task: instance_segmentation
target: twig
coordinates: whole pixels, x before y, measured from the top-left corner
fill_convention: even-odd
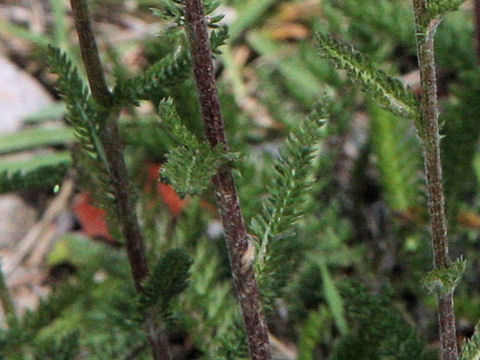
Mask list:
[[[123,154],[123,146],[121,142],[118,124],[119,109],[112,107],[112,95],[107,86],[102,68],[98,50],[92,30],[87,6],[85,0],[71,0],[73,13],[83,59],[88,79],[94,100],[108,111],[108,117],[101,131],[101,138],[108,164],[115,198],[116,211],[126,243],[127,253],[137,293],[144,292],[143,283],[149,276],[149,272],[145,248],[133,201],[130,194],[130,185],[128,179],[128,173]],[[146,333],[152,349],[154,360],[167,360],[171,359],[168,340],[156,318],[156,314],[150,311],[146,315]]]
[[[425,127],[425,136],[423,140],[424,158],[427,181],[428,203],[431,225],[432,244],[435,268],[447,268],[450,263],[448,251],[447,229],[440,151],[440,139],[438,121],[438,110],[436,76],[434,53],[434,35],[440,20],[436,19],[431,20],[426,9],[426,0],[413,0],[416,21],[417,49],[420,69],[422,89],[421,105],[422,113],[422,121]],[[438,314],[443,360],[457,360],[458,356],[453,301],[453,290],[444,295],[438,295]]]
[[[267,360],[272,359],[269,343],[267,326],[262,311],[261,301],[253,267],[254,256],[251,250],[254,245],[250,243],[245,227],[242,213],[232,172],[228,166],[224,165],[218,171],[213,180],[216,193],[216,199],[222,218],[227,246],[237,297],[241,307],[249,344],[250,357],[254,360]],[[203,6],[201,0],[185,0],[185,19],[189,40],[195,78],[206,135],[209,142],[212,147],[219,145],[228,150],[219,100],[213,69],[212,55]]]

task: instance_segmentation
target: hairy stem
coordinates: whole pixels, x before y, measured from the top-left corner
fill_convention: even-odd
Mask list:
[[[143,283],[149,275],[149,270],[147,264],[145,249],[133,202],[130,195],[130,186],[128,179],[127,170],[123,155],[123,147],[121,142],[117,123],[118,111],[112,111],[109,116],[106,123],[102,129],[101,136],[101,140],[105,153],[115,197],[116,210],[116,214],[120,221],[121,231],[125,239],[127,252],[136,288],[139,293],[143,291]]]
[[[140,293],[144,292],[143,283],[149,276],[149,272],[145,248],[133,201],[131,195],[127,169],[124,157],[123,145],[120,138],[118,123],[119,109],[113,107],[112,95],[107,86],[102,68],[98,50],[91,26],[90,18],[85,0],[71,0],[71,4],[82,55],[86,70],[89,83],[94,100],[106,110],[107,119],[101,130],[101,140],[104,150],[115,198],[116,212],[126,244],[127,255],[131,269],[136,290]],[[146,314],[145,329],[152,349],[153,359],[158,360],[171,360],[168,339],[158,323],[156,314],[151,312]]]
[[[251,360],[272,360],[269,343],[267,326],[262,310],[260,295],[253,267],[254,257],[252,251],[253,247],[246,232],[244,221],[232,172],[228,165],[223,165],[213,179],[216,195],[216,200],[221,214],[234,283],[247,334]],[[206,135],[209,142],[212,147],[219,145],[228,151],[228,148],[220,106],[217,88],[214,75],[211,48],[206,23],[202,0],[185,0],[185,18],[189,40],[195,78]]]
[[[93,32],[87,5],[85,0],[71,0],[71,5],[77,32],[79,38],[80,48],[88,79],[92,93],[93,98],[101,105],[108,107],[112,104],[112,99],[111,94],[107,87],[101,63],[97,46]]]
[[[425,128],[425,135],[423,139],[424,158],[427,181],[428,205],[431,224],[431,234],[435,268],[445,268],[449,266],[450,260],[448,252],[447,225],[445,214],[445,206],[440,149],[440,139],[438,121],[438,110],[436,76],[434,53],[434,35],[440,19],[431,20],[428,15],[426,7],[426,0],[413,0],[415,13],[417,41],[417,50],[421,75],[422,93],[421,101],[422,121]],[[438,316],[443,360],[457,360],[458,356],[453,301],[453,291],[446,294],[438,296]]]

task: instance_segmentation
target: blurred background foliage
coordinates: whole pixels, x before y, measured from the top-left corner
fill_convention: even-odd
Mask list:
[[[411,3],[404,0],[310,0],[294,1],[262,0],[224,0],[216,12],[223,13],[231,36],[216,58],[216,70],[224,116],[232,151],[240,155],[235,165],[242,206],[248,224],[257,215],[275,172],[273,165],[289,132],[295,130],[319,100],[328,100],[329,121],[314,161],[311,186],[305,197],[305,216],[296,223],[293,243],[301,256],[277,298],[269,304],[268,320],[276,359],[433,359],[438,347],[434,298],[421,287],[421,277],[432,268],[420,147],[413,125],[383,110],[369,100],[340,72],[335,71],[319,54],[312,38],[314,31],[324,30],[349,42],[375,60],[378,66],[418,92],[419,84]],[[0,136],[0,193],[17,192],[42,212],[61,195],[68,181],[74,180],[74,189],[70,192],[61,212],[72,219],[70,226],[52,235],[41,261],[36,264],[48,293],[33,310],[16,309],[21,314],[18,327],[4,327],[0,334],[0,354],[9,359],[51,359],[150,359],[147,342],[140,328],[127,261],[113,229],[108,229],[103,212],[94,206],[81,173],[72,171],[73,134],[64,122],[65,108],[58,102],[24,120],[20,132]],[[158,172],[174,142],[148,101],[122,111],[120,124],[150,260],[155,263],[168,249],[182,247],[193,260],[187,289],[170,305],[167,328],[175,359],[246,359],[240,316],[235,304],[221,228],[211,189],[199,197],[180,198],[169,185],[157,182]],[[470,262],[455,297],[460,342],[471,335],[480,316],[479,261],[480,198],[479,193],[480,74],[475,49],[473,3],[467,1],[459,11],[448,15],[439,28],[436,43],[443,141],[442,147],[452,258],[462,255]],[[179,40],[177,29],[153,16],[149,8],[161,6],[155,0],[89,1],[110,85],[129,77],[175,51]],[[62,48],[76,65],[81,63],[68,4],[64,0],[16,1],[0,1],[0,45],[3,55],[37,80],[58,100],[54,76],[49,72],[45,54],[48,43]],[[202,133],[192,77],[161,87],[174,102],[183,124],[200,138]],[[5,262],[21,248],[22,243],[4,255]],[[21,261],[36,255],[33,244]],[[16,267],[6,272],[7,285]]]

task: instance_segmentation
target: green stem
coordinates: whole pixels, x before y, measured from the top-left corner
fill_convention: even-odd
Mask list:
[[[438,120],[438,109],[435,62],[434,53],[434,36],[440,19],[431,19],[426,8],[426,0],[413,0],[415,13],[417,49],[421,78],[422,92],[421,105],[424,136],[422,140],[424,152],[424,158],[427,181],[428,203],[431,225],[432,244],[435,268],[447,268],[450,264],[448,245],[442,170],[440,152],[440,140]],[[438,295],[438,318],[443,360],[457,360],[458,356],[453,299],[453,291],[443,295]]]

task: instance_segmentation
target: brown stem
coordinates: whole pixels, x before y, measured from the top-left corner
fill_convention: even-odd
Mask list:
[[[267,326],[262,310],[262,305],[253,267],[252,245],[246,232],[242,213],[232,172],[230,168],[225,165],[220,168],[213,179],[216,195],[217,204],[221,214],[234,283],[238,299],[242,312],[249,344],[250,357],[254,360],[272,360],[269,343]],[[228,148],[213,69],[212,55],[203,6],[201,0],[185,0],[185,18],[189,40],[195,79],[207,139],[212,147],[219,145],[228,151]]]
[[[477,58],[477,62],[479,62],[480,64],[480,0],[474,0],[474,8],[475,28],[475,41]]]
[[[450,260],[448,252],[447,225],[445,214],[445,207],[440,149],[440,139],[438,121],[438,111],[436,75],[434,52],[434,37],[436,29],[440,21],[439,19],[430,19],[426,9],[426,0],[413,0],[415,12],[417,41],[417,50],[421,77],[422,91],[421,105],[422,115],[422,121],[425,129],[423,138],[424,158],[427,181],[428,205],[431,224],[431,234],[435,268],[445,268],[449,266]],[[438,296],[438,314],[443,360],[457,360],[458,356],[453,301],[453,291],[446,294]]]
[[[109,168],[112,186],[114,191],[116,208],[116,214],[120,221],[121,230],[126,242],[127,256],[128,256],[136,288],[139,293],[143,292],[143,283],[149,275],[145,249],[133,202],[130,195],[130,185],[128,179],[127,170],[123,155],[123,146],[121,142],[117,121],[118,111],[113,111],[110,115],[105,125],[102,129],[101,138]]]
[[[115,198],[115,211],[121,225],[121,230],[126,242],[126,248],[136,290],[140,293],[144,292],[143,283],[149,276],[149,272],[145,248],[133,201],[130,194],[130,187],[127,169],[124,157],[123,145],[121,141],[118,126],[119,109],[112,107],[112,96],[107,86],[102,68],[97,46],[92,30],[89,13],[85,0],[71,0],[72,9],[79,40],[81,51],[93,97],[96,102],[105,108],[107,119],[100,133],[101,139],[109,169],[109,174]],[[168,340],[157,321],[155,312],[146,312],[145,329],[152,349],[153,359],[158,360],[171,360]]]
[[[93,98],[101,105],[108,107],[112,104],[112,99],[111,94],[107,87],[101,63],[97,46],[93,32],[87,5],[85,0],[70,0],[77,33],[79,38],[80,48],[88,79],[92,93]]]

